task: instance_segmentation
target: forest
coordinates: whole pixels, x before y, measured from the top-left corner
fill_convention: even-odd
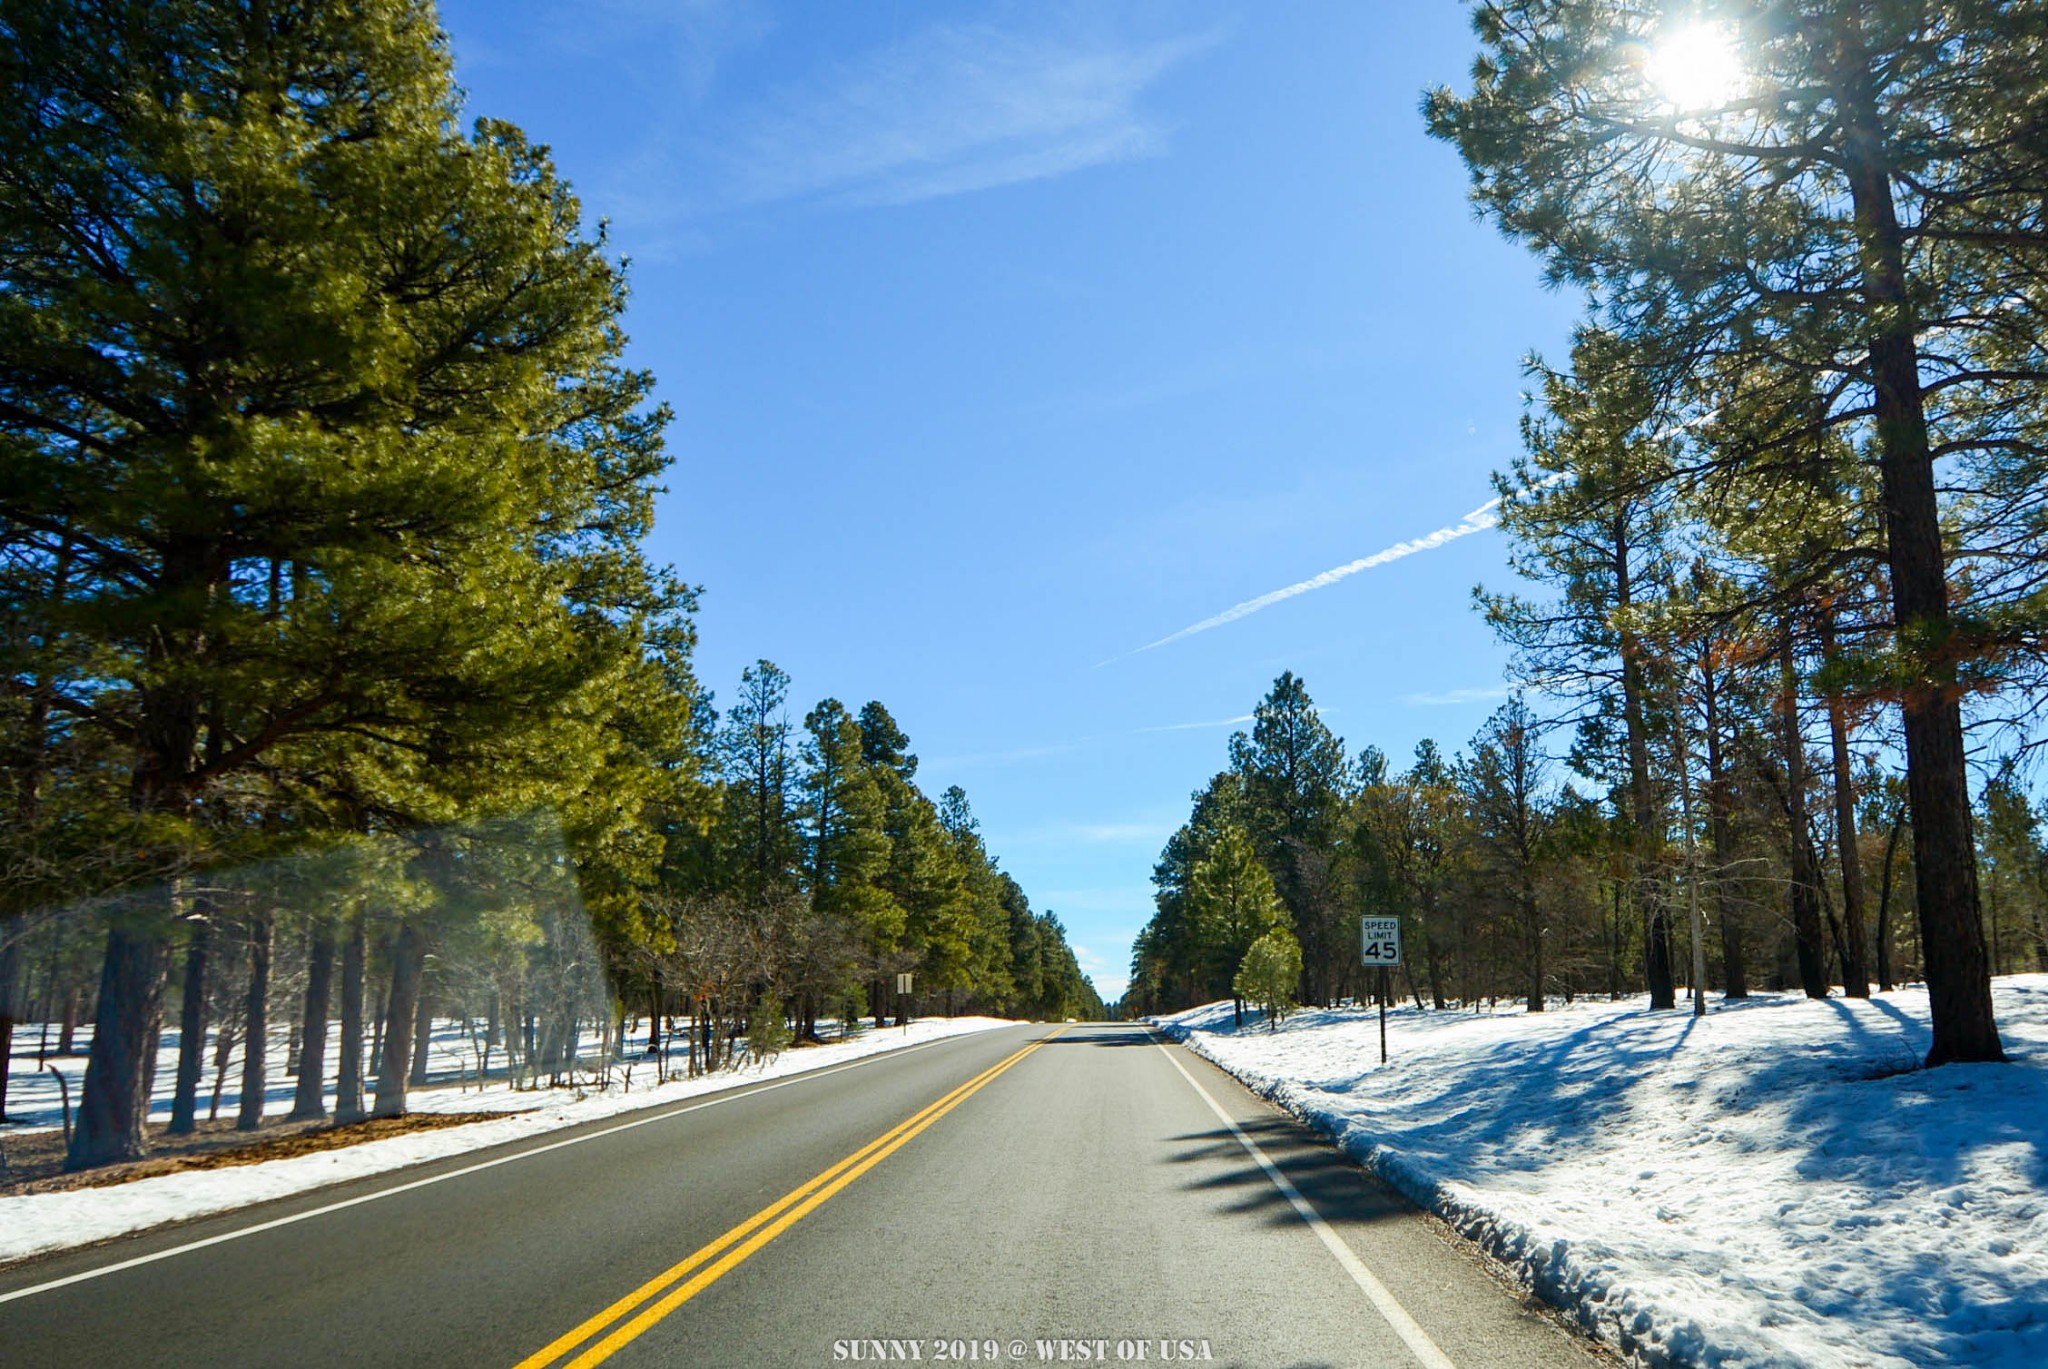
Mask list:
[[[1158,861],[1156,912],[1135,948],[1130,1006],[1146,1012],[1232,994],[1247,953],[1262,937],[1298,945],[1302,968],[1292,996],[1316,1005],[1361,995],[1357,918],[1398,915],[1410,946],[1399,991],[1436,1006],[1647,991],[1653,1010],[1766,987],[1857,996],[1924,979],[1933,1009],[1929,1064],[2003,1059],[1989,976],[2048,967],[2048,859],[2038,787],[2048,596],[2048,250],[2048,88],[2040,7],[1996,2],[1746,7],[1660,44],[1606,0],[1503,0],[1475,7],[1480,50],[1469,91],[1431,90],[1422,104],[1429,130],[1465,159],[1478,212],[1538,256],[1546,282],[1585,301],[1567,357],[1530,359],[1521,456],[1494,478],[1516,583],[1478,587],[1475,603],[1511,654],[1504,706],[1456,753],[1426,741],[1407,759],[1344,746],[1321,722],[1300,679],[1283,675]]]
[[[669,458],[654,377],[625,363],[625,271],[540,146],[506,122],[467,121],[432,7],[406,0],[242,6],[187,0],[153,6],[0,5],[10,56],[0,75],[0,695],[0,1062],[20,1020],[92,1029],[68,1168],[142,1155],[160,1037],[179,1032],[172,1134],[195,1128],[209,1071],[214,1110],[236,1046],[290,1032],[299,1118],[402,1114],[434,1018],[472,1023],[484,1059],[538,1083],[573,1075],[587,1038],[621,1053],[629,1019],[686,1042],[692,1070],[730,1063],[742,1037],[778,1043],[900,1013],[895,976],[912,971],[918,1010],[1064,1018],[1102,1011],[1053,914],[1037,911],[984,845],[964,792],[923,793],[909,739],[883,704],[824,700],[794,721],[787,676],[763,660],[721,709],[693,674],[695,588],[641,551]],[[261,1126],[266,1052],[242,1050],[239,1127]]]

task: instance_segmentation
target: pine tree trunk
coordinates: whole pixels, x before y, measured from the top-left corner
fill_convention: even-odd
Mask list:
[[[91,1052],[65,1167],[68,1172],[121,1160],[140,1158],[146,1151],[144,1116],[136,1102],[154,1074],[153,1063],[145,1058],[161,1014],[168,946],[154,927],[135,927],[118,920],[108,933],[102,965]]]
[[[17,935],[12,918],[0,918],[0,1124],[7,1121],[6,1109],[12,1047],[16,1026],[25,1006],[24,1002],[21,947],[18,941],[10,939]]]
[[[380,1076],[383,1070],[384,1048],[390,998],[391,982],[388,966],[395,950],[395,938],[388,938],[381,949],[388,965],[382,986],[382,991],[373,1014],[369,1020],[372,1034],[370,1053],[370,1073]]]
[[[390,989],[385,1015],[382,1055],[371,1114],[378,1117],[395,1117],[405,1115],[413,1045],[413,1019],[419,1003],[425,951],[424,937],[409,922],[402,925],[393,948]]]
[[[274,939],[274,917],[269,909],[258,912],[250,921],[249,968],[244,1033],[245,1043],[240,1102],[236,1125],[237,1130],[255,1130],[261,1126],[267,1090],[268,1003]]]
[[[1715,865],[1714,886],[1716,919],[1720,929],[1725,999],[1748,998],[1740,908],[1732,893],[1733,843],[1729,811],[1730,801],[1721,745],[1717,678],[1711,654],[1703,662],[1702,674],[1710,840]]]
[[[1520,899],[1527,943],[1527,966],[1529,975],[1527,998],[1527,1010],[1533,1014],[1545,1011],[1545,995],[1546,989],[1543,938],[1538,905],[1534,891],[1525,880]]]
[[[300,1026],[301,1047],[294,1104],[288,1120],[317,1120],[325,1117],[324,1089],[330,994],[334,960],[334,930],[332,921],[325,915],[316,915],[308,950],[307,979]]]
[[[1613,914],[1610,925],[1608,971],[1608,995],[1610,1001],[1618,1000],[1621,995],[1622,973],[1624,888],[1621,880],[1617,879],[1612,882],[1613,904]]]
[[[1992,1003],[1980,905],[1956,665],[1940,655],[1953,633],[1940,515],[1915,334],[1918,326],[1905,267],[1904,238],[1893,196],[1891,158],[1877,106],[1876,84],[1857,15],[1851,10],[1837,20],[1834,83],[1844,131],[1844,170],[1863,253],[1862,284],[1872,321],[1869,353],[1894,617],[1901,653],[1917,677],[1901,699],[1924,972],[1928,983],[1932,1037],[1927,1063],[2005,1060]]]
[[[1641,645],[1633,633],[1621,634],[1623,704],[1629,766],[1632,819],[1632,867],[1634,898],[1645,929],[1645,976],[1652,1010],[1673,1009],[1676,1003],[1668,911],[1652,887],[1651,872],[1661,836],[1651,784]],[[1617,608],[1625,614],[1632,603],[1631,550],[1623,520],[1617,520],[1613,537]]]
[[[1836,822],[1843,883],[1843,939],[1841,959],[1846,996],[1867,999],[1870,993],[1867,946],[1866,898],[1854,808],[1855,796],[1843,704],[1839,696],[1830,700],[1831,739],[1835,785]]]
[[[135,1096],[136,1113],[146,1123],[152,1105],[154,1085],[158,1072],[163,1022],[160,1000],[158,1008],[151,1021],[142,1058],[143,1064],[137,1080]]]
[[[211,908],[204,906],[196,907],[186,951],[181,1007],[179,1056],[175,1074],[173,1109],[167,1132],[171,1134],[190,1134],[196,1130],[197,1091],[203,1076],[206,1029],[206,992],[213,918]]]
[[[1989,933],[1989,966],[1993,974],[1999,973],[2003,964],[2001,941],[2002,924],[2001,919],[2000,882],[1994,878],[1991,882],[1984,901],[1987,905]]]
[[[1830,729],[1838,851],[1842,868],[1843,902],[1841,961],[1845,996],[1868,999],[1870,991],[1866,954],[1867,935],[1865,890],[1855,816],[1855,794],[1848,731],[1847,704],[1839,690],[1827,698]],[[1832,657],[1834,646],[1833,617],[1824,614],[1821,623],[1823,650]]]
[[[427,982],[423,972],[414,1019],[412,1059],[407,1082],[412,1086],[424,1086],[428,1081],[432,1040],[432,986]]]
[[[71,1056],[75,1054],[75,1030],[79,1019],[80,991],[76,982],[68,982],[65,986],[62,1004],[57,1052],[61,1056]]]
[[[338,1067],[335,1111],[336,1123],[347,1124],[359,1121],[365,1116],[362,1069],[364,1057],[363,1024],[367,951],[367,935],[362,912],[350,914],[343,950]]]
[[[1431,999],[1435,1010],[1443,1011],[1447,1005],[1441,966],[1442,953],[1430,930],[1435,920],[1435,900],[1433,894],[1423,900],[1421,910],[1421,935],[1426,973],[1431,987]]]
[[[209,1122],[217,1119],[229,1063],[235,1048],[240,1040],[241,1020],[231,1014],[224,1019],[216,1036],[214,1055],[215,1079],[211,1093],[209,1113]]]
[[[159,1034],[170,951],[169,930],[181,897],[175,885],[167,892],[139,897],[134,904],[117,910],[105,944],[90,1052],[77,1118],[65,1161],[69,1171],[143,1154],[148,1091],[156,1071],[151,1039]],[[178,818],[190,814],[204,701],[186,684],[167,682],[163,688],[142,691],[135,735],[141,745],[130,777],[131,804],[137,814]],[[217,546],[209,536],[168,535],[154,589],[159,597],[188,592],[207,594],[223,579]],[[176,630],[155,632],[144,654],[150,665],[161,668],[189,645],[190,638]]]
[[[1904,815],[1902,811],[1892,822],[1888,832],[1881,875],[1881,886],[1877,917],[1876,948],[1876,967],[1879,990],[1891,991],[1895,986],[1892,962],[1892,938],[1891,911],[1896,853],[1904,825]]]
[[[1825,999],[1829,992],[1824,935],[1818,906],[1819,874],[1814,861],[1807,804],[1804,737],[1799,722],[1796,668],[1793,655],[1791,623],[1786,621],[1780,643],[1781,692],[1779,706],[1787,781],[1785,804],[1787,816],[1791,881],[1789,895],[1797,961],[1803,990],[1809,998]]]

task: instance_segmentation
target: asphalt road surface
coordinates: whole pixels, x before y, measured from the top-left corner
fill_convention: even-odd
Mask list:
[[[1109,1363],[1535,1369],[1600,1363],[1583,1345],[1533,1310],[1396,1196],[1206,1062],[1140,1028],[1023,1026],[935,1042],[776,1084],[756,1085],[0,1271],[0,1362],[10,1366],[320,1365],[726,1367],[925,1363]]]

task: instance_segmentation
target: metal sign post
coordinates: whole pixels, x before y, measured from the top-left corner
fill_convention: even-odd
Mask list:
[[[1363,918],[1362,923],[1362,965],[1379,968],[1379,988],[1380,1050],[1382,1066],[1387,1062],[1386,1020],[1388,1000],[1390,996],[1390,970],[1403,964],[1400,924],[1398,918]]]
[[[907,1037],[908,1020],[905,1008],[905,1000],[912,991],[914,976],[912,972],[901,972],[896,977],[896,986],[899,999],[898,1009],[899,1023]]]

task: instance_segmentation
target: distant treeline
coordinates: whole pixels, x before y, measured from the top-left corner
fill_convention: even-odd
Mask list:
[[[1801,733],[1799,829],[1791,824],[1788,738],[1768,697],[1740,710],[1725,694],[1715,706],[1725,764],[1709,760],[1702,736],[1682,753],[1668,712],[1652,755],[1653,803],[1669,816],[1641,868],[1623,759],[1605,793],[1579,770],[1599,754],[1574,748],[1562,762],[1544,744],[1574,733],[1539,724],[1523,701],[1508,701],[1456,755],[1424,740],[1401,767],[1371,745],[1352,756],[1321,720],[1301,681],[1288,674],[1257,708],[1253,729],[1232,739],[1229,765],[1196,794],[1190,820],[1170,839],[1155,869],[1156,912],[1137,939],[1124,1011],[1145,1015],[1231,996],[1248,951],[1274,928],[1302,946],[1301,976],[1287,998],[1319,1004],[1376,994],[1379,980],[1361,966],[1359,918],[1397,916],[1404,925],[1406,962],[1391,982],[1393,993],[1436,1008],[1514,1001],[1538,1011],[1550,1000],[1641,991],[1655,966],[1667,996],[1694,985],[1739,999],[1753,986],[1861,993],[1919,979],[1924,971],[1903,783],[1875,749],[1852,756],[1843,820],[1825,742]],[[1992,962],[2000,973],[2048,969],[2048,845],[2041,840],[2045,815],[2002,773],[1985,782],[1977,815]]]

